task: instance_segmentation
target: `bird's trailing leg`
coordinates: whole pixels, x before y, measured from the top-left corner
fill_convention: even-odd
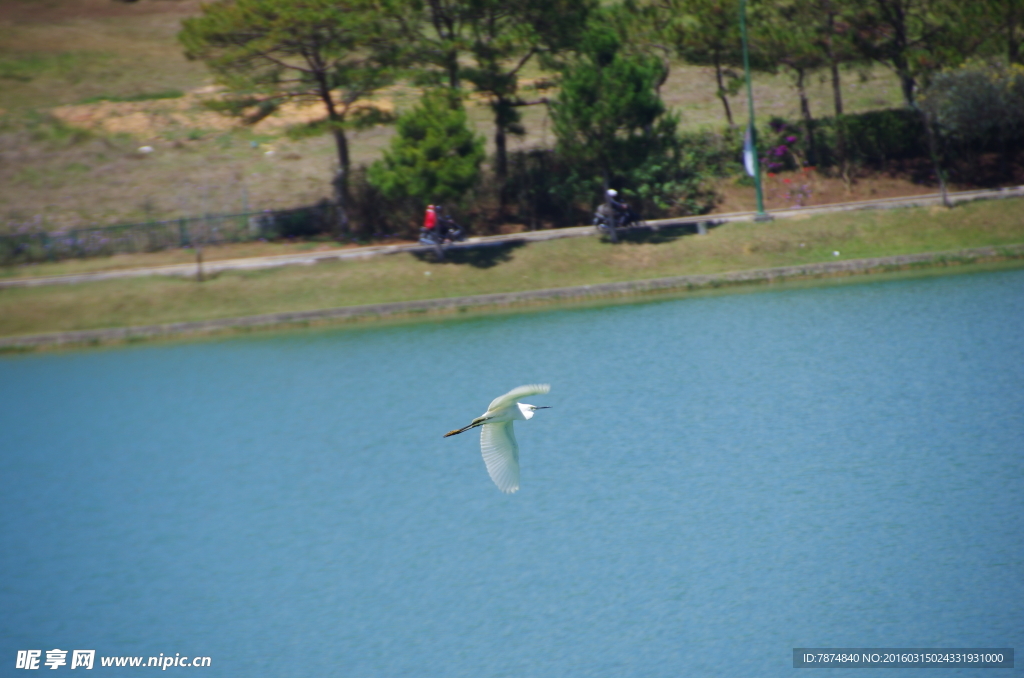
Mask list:
[[[460,429],[450,431],[442,437],[447,437],[459,434],[477,426],[483,425],[486,421],[486,419],[478,418],[469,425]]]

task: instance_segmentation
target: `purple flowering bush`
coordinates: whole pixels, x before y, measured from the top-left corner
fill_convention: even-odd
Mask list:
[[[802,150],[802,133],[798,127],[781,118],[775,117],[769,121],[768,128],[759,142],[759,147],[762,152],[761,162],[768,172],[778,172],[798,169],[805,164]]]

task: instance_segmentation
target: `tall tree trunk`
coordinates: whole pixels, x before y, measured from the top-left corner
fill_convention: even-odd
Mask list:
[[[846,144],[846,136],[845,121],[843,117],[842,99],[839,81],[838,65],[834,61],[831,65],[833,78],[833,87],[835,110],[835,115],[834,119],[836,139],[836,158],[841,166],[844,177],[848,175]]]
[[[505,97],[499,93],[493,93],[493,98],[490,105],[494,116],[495,134],[494,138],[495,144],[495,154],[494,165],[495,175],[503,187],[507,174],[507,134],[510,127],[518,121],[518,115],[514,106],[514,101]],[[502,203],[504,207],[504,197]]]
[[[937,147],[933,122],[930,115],[921,111],[926,129],[926,132],[930,155],[932,160],[934,169],[939,183],[944,206],[948,208],[952,206],[948,200],[947,187],[941,161],[941,157]]]
[[[502,186],[507,176],[507,159],[506,136],[506,130],[500,122],[496,122],[495,137],[495,158],[494,167],[495,175],[499,182]]]
[[[446,56],[446,70],[448,71],[449,87],[453,90],[458,90],[460,86],[460,74],[458,60],[458,55],[457,50],[451,49]]]
[[[834,45],[835,31],[835,12],[830,4],[827,22],[828,41],[827,46],[827,56],[830,67],[834,106],[834,119],[836,138],[836,159],[840,165],[842,175],[848,185],[849,171],[846,153],[845,125],[843,118],[843,104],[839,66],[839,60],[835,53]]]
[[[839,66],[838,62],[833,60],[830,65],[835,113],[837,118],[843,114],[843,106]]]
[[[914,77],[910,74],[909,69],[904,62],[903,68],[898,68],[898,74],[900,79],[901,89],[908,107],[914,107],[915,103],[915,97],[914,92],[916,83]]]
[[[663,67],[663,73],[655,84],[655,92],[659,99],[661,98],[661,89],[667,80],[670,74],[671,64],[670,60],[663,54],[659,57]]]
[[[902,3],[896,2],[889,7],[887,12],[888,18],[887,24],[892,28],[893,43],[891,55],[892,64],[900,80],[901,89],[907,104],[910,108],[915,108],[915,80],[911,72],[908,57],[909,44],[906,8]]]
[[[1020,41],[1017,37],[1017,30],[1020,23],[1015,0],[1007,0],[1007,15],[1006,19],[1007,39],[1007,54],[1009,63],[1014,64],[1021,63],[1020,45]]]
[[[804,82],[806,73],[804,68],[797,68],[797,87],[800,100],[801,113],[804,121],[808,142],[808,165],[817,165],[817,153],[814,130],[814,121],[810,111],[807,95]]]
[[[830,66],[833,94],[835,113],[836,119],[843,114],[843,107],[839,66],[839,60],[836,55],[834,48],[835,26],[835,12],[830,9],[827,20],[827,56]]]
[[[338,112],[328,81],[326,71],[321,68],[316,71],[315,75],[318,85],[319,95],[328,112],[328,120],[334,124],[333,131],[339,163],[339,169],[332,181],[336,211],[335,228],[338,234],[348,233],[349,224],[348,209],[349,202],[348,185],[349,157],[347,140],[344,131],[340,125],[344,120],[344,116]]]
[[[723,84],[723,79],[720,59],[716,52],[714,59],[715,71],[718,90],[718,95],[722,102],[724,107],[729,127],[735,127],[727,97],[727,94]]]
[[[337,213],[336,226],[340,234],[348,233],[349,223],[348,211],[350,200],[348,186],[348,177],[350,164],[347,140],[343,129],[337,128],[333,131],[339,163],[339,168],[333,180],[335,202]]]
[[[429,21],[433,26],[439,45],[441,66],[447,72],[450,89],[457,90],[460,86],[460,74],[458,60],[458,49],[455,44],[458,31],[458,16],[450,12],[456,12],[460,11],[454,7],[447,7],[438,0],[426,0],[429,7]]]
[[[507,168],[506,132],[505,128],[500,120],[496,120],[495,138],[495,148],[494,169],[498,193],[499,203],[499,209],[502,215],[506,213],[507,201],[506,190]]]

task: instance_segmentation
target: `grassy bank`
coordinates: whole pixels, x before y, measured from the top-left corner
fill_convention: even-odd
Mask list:
[[[590,237],[453,252],[445,263],[405,254],[354,262],[335,262],[248,272],[226,272],[202,283],[178,278],[137,278],[74,285],[0,290],[0,336],[169,323],[379,303],[528,290],[760,268],[1024,242],[1024,200],[1004,200],[968,204],[952,209],[909,209],[862,212],[775,221],[768,224],[740,223],[724,225],[701,237],[682,230],[640,235],[617,246]]]

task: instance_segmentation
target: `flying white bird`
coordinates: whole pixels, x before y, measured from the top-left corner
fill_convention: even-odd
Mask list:
[[[519,489],[519,462],[518,445],[514,435],[513,424],[514,420],[527,420],[532,418],[536,410],[549,408],[520,403],[520,399],[533,395],[546,394],[550,391],[550,384],[532,384],[518,387],[492,401],[485,413],[472,421],[470,425],[447,433],[444,437],[455,435],[476,427],[481,427],[481,450],[489,475],[500,490],[506,493],[513,493]]]

